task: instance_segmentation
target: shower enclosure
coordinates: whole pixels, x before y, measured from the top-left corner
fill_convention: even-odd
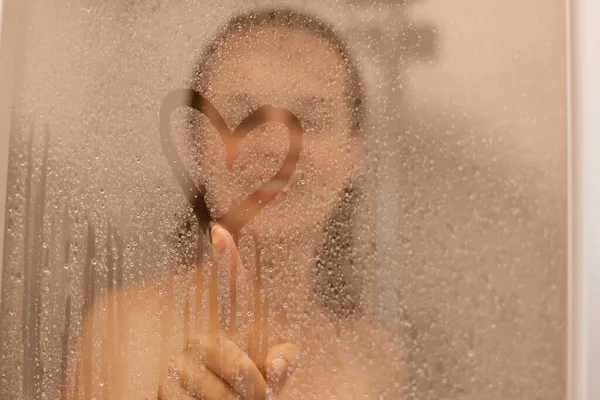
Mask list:
[[[599,96],[593,70],[599,64],[590,48],[598,42],[598,7],[591,1],[387,0],[299,1],[185,1],[3,0],[0,57],[0,256],[0,399],[57,399],[68,395],[66,385],[86,312],[112,293],[132,287],[149,287],[183,261],[180,229],[194,215],[161,147],[159,123],[161,105],[168,92],[189,87],[194,63],[222,25],[235,15],[268,7],[283,7],[312,14],[331,25],[346,43],[362,77],[365,95],[364,164],[359,201],[353,205],[357,220],[352,229],[358,239],[350,250],[364,265],[360,310],[400,342],[406,355],[406,399],[585,399],[600,391],[591,377],[596,350],[593,287],[599,256],[592,242],[599,223],[594,211],[594,137],[587,135],[599,126],[590,105]],[[185,115],[181,109],[173,114],[173,135],[176,148],[185,153]],[[185,164],[195,179],[200,173],[184,155]],[[195,238],[197,230],[183,230]]]

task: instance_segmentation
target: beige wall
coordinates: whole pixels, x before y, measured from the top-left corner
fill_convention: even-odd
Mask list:
[[[496,399],[560,399],[565,397],[566,367],[566,292],[567,288],[566,237],[566,72],[565,5],[563,1],[428,0],[414,5],[413,18],[434,22],[439,36],[439,58],[434,64],[410,66],[408,95],[414,129],[404,141],[407,156],[398,170],[408,194],[401,201],[400,239],[402,271],[398,291],[405,304],[412,350],[417,398],[453,398]]]

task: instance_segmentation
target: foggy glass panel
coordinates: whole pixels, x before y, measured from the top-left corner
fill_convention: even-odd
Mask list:
[[[456,0],[386,1],[222,1],[218,5],[200,1],[27,1],[20,6],[23,23],[18,30],[10,133],[9,168],[0,315],[0,399],[51,399],[224,398],[235,393],[245,398],[561,399],[566,387],[567,260],[566,77],[565,5],[561,2]]]

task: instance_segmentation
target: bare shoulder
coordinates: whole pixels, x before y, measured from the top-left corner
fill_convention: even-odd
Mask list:
[[[341,331],[346,332],[346,336],[353,336],[347,338],[364,350],[378,354],[384,353],[389,357],[393,351],[394,357],[405,358],[404,347],[401,341],[400,336],[385,328],[381,325],[365,317],[358,318],[341,323]]]
[[[115,334],[121,339],[126,339],[134,336],[127,333],[136,333],[149,332],[160,328],[171,315],[169,311],[182,293],[185,279],[171,274],[164,274],[136,284],[124,287],[104,295],[95,301],[92,307],[85,313],[83,331],[90,329],[97,335],[104,334],[108,335]]]
[[[350,343],[352,350],[347,353],[352,358],[347,362],[356,364],[373,387],[377,389],[379,398],[389,398],[400,399],[405,392],[408,382],[408,358],[406,352],[406,346],[403,345],[400,337],[382,326],[366,318],[361,318],[346,322],[342,330],[346,332],[345,342]]]
[[[187,277],[169,274],[156,277],[152,280],[121,288],[98,298],[85,314],[77,341],[76,351],[71,361],[70,371],[68,379],[69,392],[75,394],[70,398],[98,398],[102,397],[116,399],[152,398],[158,385],[158,381],[168,366],[168,359],[178,346],[179,335],[175,334],[176,315],[173,311],[179,303],[185,302],[182,294],[189,285]],[[136,393],[131,392],[132,388],[136,388]]]

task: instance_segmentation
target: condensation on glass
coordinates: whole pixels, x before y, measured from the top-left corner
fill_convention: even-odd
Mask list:
[[[0,399],[153,398],[175,398],[185,392],[203,399],[224,389],[254,398],[546,399],[564,398],[566,377],[566,66],[565,7],[561,2],[463,0],[294,2],[198,1],[28,1],[22,2],[15,62],[0,319]],[[204,198],[205,213],[233,233],[223,254],[216,254],[200,216]],[[298,159],[284,172],[297,127],[302,137]],[[244,221],[235,205],[238,199],[252,199],[252,217]],[[165,100],[174,92],[182,94],[165,118]],[[165,146],[164,126],[173,147]],[[246,366],[236,372],[222,365]],[[263,106],[261,118],[250,117]]]

